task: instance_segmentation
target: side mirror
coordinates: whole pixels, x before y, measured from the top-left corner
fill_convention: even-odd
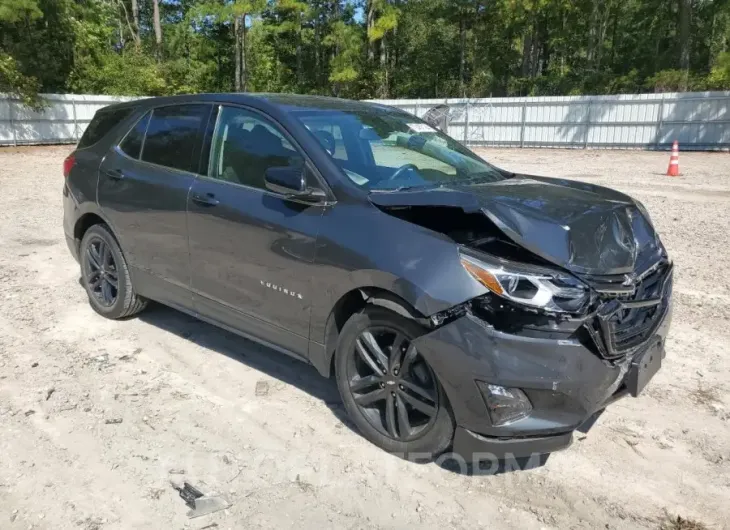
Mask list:
[[[306,171],[305,167],[297,167],[286,166],[282,167],[271,167],[266,170],[264,176],[265,184],[267,189],[276,193],[310,202],[320,202],[326,199],[326,195],[324,191],[318,188],[308,188],[306,185]]]

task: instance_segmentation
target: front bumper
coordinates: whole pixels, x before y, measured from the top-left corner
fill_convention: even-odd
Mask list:
[[[664,358],[664,344],[671,320],[671,305],[653,335],[632,355],[618,361],[609,361],[601,357],[576,340],[559,340],[552,338],[538,338],[500,332],[472,314],[468,314],[415,340],[414,344],[430,364],[442,384],[454,413],[457,426],[453,451],[471,462],[476,453],[484,453],[500,458],[510,455],[517,457],[557,451],[570,445],[573,431],[589,423],[609,404],[627,394],[635,362],[650,350]],[[522,389],[530,399],[533,409],[527,417],[505,426],[492,426],[483,397],[475,381],[482,381],[497,385]]]

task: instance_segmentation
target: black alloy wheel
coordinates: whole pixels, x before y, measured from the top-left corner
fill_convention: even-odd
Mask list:
[[[435,376],[405,333],[393,327],[375,326],[363,330],[356,339],[347,367],[347,378],[353,399],[362,414],[373,427],[382,434],[398,441],[406,442],[419,438],[434,425],[439,409],[439,393]]]
[[[119,284],[118,269],[112,252],[110,246],[100,237],[96,236],[91,238],[88,242],[85,250],[87,259],[84,261],[87,269],[86,274],[89,291],[103,307],[111,307],[116,303],[119,292]]]
[[[114,319],[126,318],[139,312],[147,306],[147,300],[137,294],[133,285],[125,258],[117,240],[106,225],[97,224],[91,226],[84,234],[79,249],[82,283],[87,293],[90,304],[96,312],[107,318]]]

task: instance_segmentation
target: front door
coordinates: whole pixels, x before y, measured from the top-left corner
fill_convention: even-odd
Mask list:
[[[149,111],[136,123],[119,144],[112,149],[103,160],[99,171],[98,199],[103,212],[109,220],[118,237],[135,284],[141,293],[167,304],[189,308],[191,304],[186,212],[188,193],[194,181],[200,154],[201,135],[212,106],[205,104],[187,104],[162,107]]]
[[[207,177],[199,177],[193,185],[188,202],[188,223],[192,285],[196,310],[203,316],[299,355],[306,356],[309,333],[310,281],[315,252],[316,239],[322,218],[323,206],[300,203],[265,189],[264,174],[269,167],[305,166],[305,159],[288,135],[264,115],[244,108],[221,106],[213,136]]]

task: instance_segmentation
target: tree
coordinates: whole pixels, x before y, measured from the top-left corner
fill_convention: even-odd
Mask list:
[[[371,68],[377,68],[378,74],[377,93],[380,98],[388,98],[390,90],[389,84],[390,70],[388,51],[388,39],[398,25],[399,10],[390,0],[369,0],[368,9],[368,27],[367,31],[368,41],[371,48],[377,44],[379,48],[379,63],[377,67],[373,66],[374,54],[370,51],[368,56],[371,63]]]
[[[284,91],[363,98],[386,97],[469,97],[620,93],[649,91],[730,89],[727,65],[730,52],[730,0],[0,0],[0,89],[35,104],[38,92],[91,92],[117,94],[150,95],[205,91]]]
[[[162,46],[162,29],[160,17],[159,0],[153,0],[153,19],[155,38],[156,47],[156,51],[159,60]]]

